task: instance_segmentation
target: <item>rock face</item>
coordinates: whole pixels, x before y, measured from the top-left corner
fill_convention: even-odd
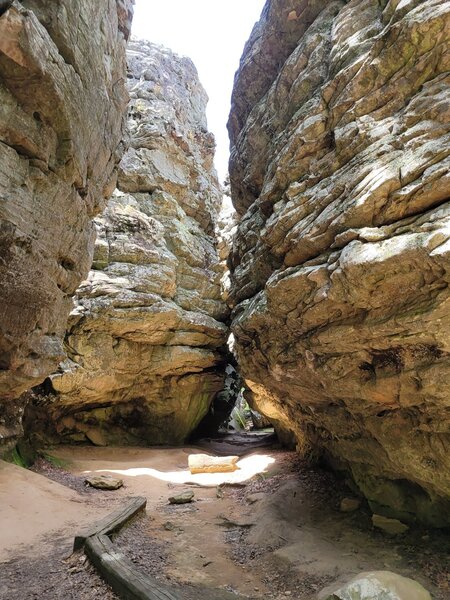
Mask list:
[[[30,420],[56,439],[72,442],[88,440],[97,444],[157,444],[182,442],[197,425],[206,412],[214,396],[223,386],[224,370],[222,350],[226,340],[227,328],[222,322],[227,316],[227,309],[221,298],[220,280],[222,272],[215,246],[214,227],[223,196],[213,166],[214,138],[207,130],[205,112],[207,98],[191,61],[144,41],[130,42],[128,53],[128,86],[131,97],[128,125],[131,144],[120,165],[118,187],[105,212],[96,221],[98,233],[92,270],[77,292],[75,309],[71,315],[66,341],[68,359],[44,387],[50,394],[42,402],[36,401]]]
[[[325,454],[335,467],[349,470],[377,513],[439,525],[450,522],[450,441],[449,428],[450,368],[449,243],[450,2],[441,0],[368,0],[297,2],[275,0],[269,1],[247,44],[235,82],[229,129],[232,143],[231,180],[233,200],[241,219],[229,264],[232,271],[233,328],[238,359],[258,410],[268,415],[279,428],[295,432],[298,449],[306,455]]]
[[[124,119],[128,98],[125,82],[125,42],[130,30],[132,0],[116,0],[39,2],[35,0],[0,2],[0,441],[4,444],[20,432],[21,394],[30,387],[39,383],[54,369],[63,356],[62,340],[72,303],[71,297],[89,269],[94,241],[93,216],[103,208],[115,185],[115,170],[121,156]]]

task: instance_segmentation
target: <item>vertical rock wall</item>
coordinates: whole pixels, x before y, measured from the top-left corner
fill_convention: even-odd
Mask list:
[[[225,365],[221,350],[226,341],[227,328],[223,323],[228,311],[221,297],[220,279],[223,271],[216,251],[215,222],[222,200],[222,194],[213,165],[215,142],[207,129],[205,113],[207,98],[191,61],[144,41],[132,41],[128,50],[128,87],[131,98],[128,122],[130,146],[120,165],[118,188],[102,216],[95,221],[98,233],[92,271],[76,293],[76,309],[71,314],[66,340],[68,359],[44,387],[45,397],[34,401],[28,421],[56,441],[90,441],[97,444],[157,444],[182,442],[199,423],[217,392],[222,389]]]
[[[270,0],[247,43],[236,78],[229,126],[232,148],[230,170],[233,200],[241,219],[229,263],[232,271],[233,330],[239,362],[256,406],[281,428],[295,433],[299,450],[309,456],[324,454],[338,468],[347,468],[376,511],[438,525],[450,522],[450,364],[449,242],[450,91],[450,2],[442,0],[318,0],[314,1]]]
[[[72,303],[71,297],[90,267],[94,240],[92,219],[104,206],[115,186],[116,167],[121,157],[124,119],[128,97],[126,86],[125,44],[131,25],[132,0],[57,0],[50,2],[31,0],[0,2],[0,444],[12,439],[20,432],[21,394],[33,385],[40,383],[54,369],[63,356],[62,341]]]

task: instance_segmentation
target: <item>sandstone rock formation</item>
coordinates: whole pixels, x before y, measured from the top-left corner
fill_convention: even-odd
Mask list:
[[[33,0],[0,3],[0,442],[4,443],[20,432],[21,394],[30,387],[43,381],[63,357],[62,340],[72,303],[71,297],[90,267],[94,239],[93,216],[103,208],[115,185],[115,170],[121,156],[124,119],[128,98],[125,82],[125,42],[130,30],[132,0],[88,0],[48,2]]]
[[[233,200],[241,219],[229,264],[232,271],[233,330],[239,362],[257,409],[269,416],[279,428],[294,431],[299,450],[306,455],[325,454],[335,467],[348,470],[377,513],[439,525],[450,523],[450,445],[449,424],[450,370],[449,243],[450,2],[442,0],[327,0],[307,1],[269,0],[247,44],[235,82],[229,129],[232,143],[231,180]]]
[[[55,439],[66,441],[90,441],[97,444],[148,444],[179,443],[198,425],[214,396],[223,386],[224,368],[221,350],[226,341],[227,327],[221,322],[227,317],[227,309],[221,298],[220,280],[222,272],[215,246],[214,227],[223,196],[213,166],[214,138],[207,130],[205,111],[207,98],[191,61],[145,41],[133,41],[128,48],[128,86],[131,98],[128,125],[131,144],[120,165],[118,188],[102,216],[96,220],[98,234],[92,270],[77,292],[75,309],[71,315],[66,341],[68,359],[43,387],[51,394],[32,410],[31,420]]]
[[[228,259],[232,246],[234,237],[236,233],[238,220],[236,212],[231,202],[231,198],[225,194],[221,210],[219,214],[216,230],[216,234],[218,242],[218,252],[223,271],[222,282],[222,294],[225,301],[227,301],[230,284],[229,270],[227,264]]]

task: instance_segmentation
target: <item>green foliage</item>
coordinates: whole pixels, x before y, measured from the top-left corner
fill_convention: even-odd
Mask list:
[[[68,466],[69,462],[63,459],[53,456],[49,454],[43,454],[42,456],[46,461],[50,463],[54,466],[60,468],[65,468]]]
[[[233,410],[232,415],[237,421],[243,430],[244,428],[245,430],[246,422],[245,424],[245,419],[243,415],[240,410],[236,407]]]
[[[14,447],[10,452],[6,454],[5,459],[6,461],[21,467],[24,468],[28,468],[29,466],[21,455],[18,448]]]

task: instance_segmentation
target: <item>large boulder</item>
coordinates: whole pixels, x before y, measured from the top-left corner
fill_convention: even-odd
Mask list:
[[[74,292],[89,270],[94,242],[93,218],[105,205],[115,186],[116,168],[121,157],[124,120],[128,98],[125,82],[125,43],[130,31],[132,0],[90,0],[43,2],[35,0],[0,3],[0,444],[12,443],[20,432],[20,418],[25,399],[18,397],[30,387],[39,383],[54,370],[64,355],[62,343]]]
[[[325,455],[336,468],[349,471],[376,513],[408,520],[417,518],[432,525],[450,524],[450,441],[449,428],[450,368],[449,243],[450,1],[350,0],[299,1],[269,0],[247,44],[236,78],[229,127],[232,146],[230,172],[233,201],[241,219],[230,259],[233,324],[237,356],[256,408],[269,417],[281,432],[294,432],[299,450],[306,456]]]
[[[67,359],[43,387],[44,396],[36,399],[30,408],[27,422],[55,441],[90,441],[96,444],[148,444],[181,443],[193,430],[207,411],[214,396],[223,386],[225,365],[222,351],[227,335],[227,308],[221,298],[220,282],[222,270],[216,250],[215,223],[223,196],[213,165],[215,142],[207,129],[205,113],[207,98],[191,61],[146,41],[132,41],[128,50],[128,87],[131,98],[128,122],[130,146],[121,163],[117,189],[102,216],[95,220],[98,232],[92,270],[78,290],[66,337]]]

